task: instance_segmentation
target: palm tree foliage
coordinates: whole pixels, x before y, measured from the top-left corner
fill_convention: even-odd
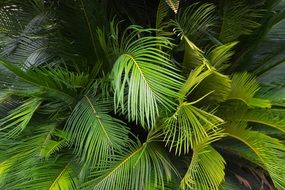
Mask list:
[[[284,45],[284,25],[285,13],[283,0],[243,1],[231,0],[194,2],[174,0],[140,1],[124,0],[119,3],[114,0],[29,0],[25,1],[3,0],[0,4],[0,89],[0,189],[59,189],[63,190],[78,189],[122,190],[187,189],[204,190],[225,189],[285,189],[285,155],[284,134],[285,130]]]

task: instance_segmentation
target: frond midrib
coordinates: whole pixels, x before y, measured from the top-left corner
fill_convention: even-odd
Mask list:
[[[99,185],[110,176],[123,165],[128,161],[142,150],[146,148],[147,144],[145,142],[143,145],[134,152],[132,153],[127,157],[113,169],[104,177],[93,187],[95,187]]]
[[[93,111],[97,120],[98,120],[100,128],[101,128],[104,134],[107,138],[111,146],[113,143],[110,138],[106,130],[105,129],[103,124],[100,118],[99,116],[98,118],[98,114],[90,99],[85,95],[84,97],[85,97],[88,102],[88,103]]]
[[[230,133],[227,133],[227,135],[237,139],[242,142],[247,146],[253,151],[254,151],[254,152],[259,158],[264,165],[265,163],[265,167],[267,168],[266,163],[262,157],[261,155],[260,157],[260,153],[257,149],[250,145],[250,143],[249,143],[238,136]]]
[[[150,90],[151,88],[152,89],[147,81],[147,79],[146,79],[142,70],[138,63],[135,59],[132,54],[128,53],[123,54],[130,58],[138,70],[139,70],[140,74],[140,75],[145,83]],[[151,90],[152,94],[154,94],[156,96],[155,92],[152,90]]]
[[[60,179],[68,168],[70,164],[70,163],[69,161],[60,173],[53,182],[50,187],[49,190],[53,190],[53,189],[55,185]]]

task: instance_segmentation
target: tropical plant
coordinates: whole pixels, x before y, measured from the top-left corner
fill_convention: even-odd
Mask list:
[[[1,52],[0,79],[0,189],[69,190],[75,189],[126,190],[193,189],[197,190],[270,189],[285,189],[285,150],[284,139],[285,125],[284,50],[284,40],[285,2],[281,0],[248,1],[244,0],[226,0],[214,2],[198,2],[173,0],[145,1],[124,0],[120,1],[78,0],[2,0],[0,4],[0,48]]]

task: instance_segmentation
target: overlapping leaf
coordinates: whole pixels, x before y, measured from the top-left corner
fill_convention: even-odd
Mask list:
[[[134,189],[138,190],[151,189],[157,187],[164,187],[164,180],[170,180],[172,175],[173,169],[169,161],[159,146],[149,140],[150,141],[140,145],[132,144],[120,154],[114,157],[113,156],[114,160],[110,162],[110,167],[102,167],[97,171],[95,170],[92,174],[92,179],[87,182],[83,185],[83,189],[92,189],[102,190],[106,189],[113,190],[117,190]]]
[[[224,174],[225,162],[222,156],[213,148],[210,145],[201,143],[195,146],[193,150],[193,155],[189,166],[186,173],[182,179],[179,187],[183,190],[192,189],[200,190],[209,189],[218,190],[220,186],[224,179]]]
[[[100,100],[86,96],[80,100],[69,117],[66,125],[65,130],[69,135],[70,142],[75,146],[74,152],[79,156],[81,162],[87,164],[96,165],[107,160],[110,156],[114,156],[114,151],[123,147],[128,141],[128,135],[129,131],[127,127],[120,121],[116,119],[107,114],[110,110],[110,104]]]
[[[143,35],[144,32],[151,32],[148,30],[143,30],[136,28],[125,38],[123,37],[121,44],[123,52],[116,61],[112,71],[113,85],[115,92],[115,102],[117,109],[122,109],[123,112],[127,112],[128,118],[129,120],[139,122],[145,127],[152,127],[159,113],[159,106],[168,109],[172,108],[175,104],[175,98],[181,97],[180,96],[177,91],[181,86],[181,75],[177,74],[175,66],[171,62],[168,55],[164,52],[163,52],[161,48],[169,49],[171,45],[167,38],[163,37],[156,37],[146,36],[137,38],[138,35]]]

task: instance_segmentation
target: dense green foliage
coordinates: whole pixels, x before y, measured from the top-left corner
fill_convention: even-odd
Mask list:
[[[116,0],[101,1],[97,0],[1,0],[0,5],[0,182],[0,189],[11,190],[49,190],[93,189],[97,190],[134,190],[187,189],[202,190],[285,189],[285,84],[285,0],[224,0],[218,1],[158,0],[154,1]]]

